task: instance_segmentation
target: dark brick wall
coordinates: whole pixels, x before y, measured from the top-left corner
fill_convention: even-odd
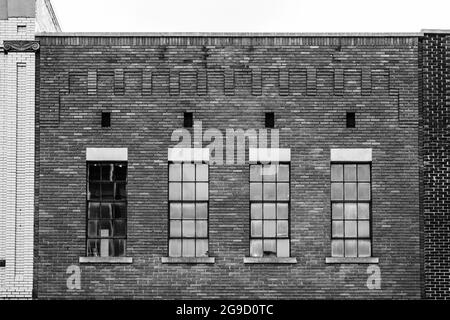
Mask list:
[[[423,195],[424,231],[425,298],[433,299],[450,299],[450,138],[450,120],[449,96],[450,92],[450,53],[449,49],[450,41],[450,35],[442,34],[425,34],[422,41],[423,55],[423,95]]]
[[[419,97],[418,93],[418,39],[406,37],[58,37],[40,37],[41,45],[40,55],[39,150],[38,159],[40,179],[38,198],[36,271],[38,298],[203,298],[420,298],[420,279],[419,159],[418,146]],[[167,148],[175,145],[170,140],[172,130],[182,127],[184,110],[194,112],[195,120],[203,120],[203,128],[233,129],[264,128],[264,111],[274,111],[280,134],[280,148],[291,148],[291,253],[299,262],[293,265],[250,265],[242,263],[249,250],[249,165],[210,165],[210,255],[216,258],[215,265],[169,265],[161,263],[161,257],[167,256]],[[81,265],[81,291],[70,291],[66,288],[67,266],[78,265],[79,257],[85,254],[86,147],[128,147],[129,153],[129,210],[127,255],[135,259],[131,265]],[[380,259],[382,290],[369,290],[366,285],[368,264],[327,265],[324,259],[330,255],[330,148],[373,147],[373,254]],[[100,127],[100,110],[112,110],[112,127],[107,129]],[[356,111],[357,125],[353,130],[345,128],[345,111]]]

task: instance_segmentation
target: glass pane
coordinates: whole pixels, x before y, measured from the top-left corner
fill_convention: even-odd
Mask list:
[[[332,257],[343,257],[344,255],[344,241],[342,240],[332,240]]]
[[[276,179],[276,165],[272,164],[267,164],[269,165],[263,165],[263,177],[264,181],[275,181]]]
[[[281,204],[277,204],[277,219],[288,219],[288,204],[284,204],[285,203]]]
[[[199,181],[208,181],[208,165],[206,164],[197,164],[196,167],[196,180]]]
[[[183,183],[183,200],[195,200],[195,183]]]
[[[262,200],[262,184],[260,183],[250,183],[250,200]]]
[[[204,221],[196,221],[196,237],[201,238],[206,238],[208,235],[208,228],[207,221],[203,220]]]
[[[348,220],[352,220],[350,219],[356,220],[357,218],[357,204],[355,203],[346,203],[345,206],[345,219]]]
[[[179,239],[172,239],[170,240],[169,241],[169,256],[172,257],[181,257],[181,240]]]
[[[196,186],[196,200],[200,200],[200,201],[204,200],[208,200],[208,183],[197,183]]]
[[[370,200],[370,183],[359,183],[358,186],[358,196],[359,200]]]
[[[358,221],[358,237],[362,237],[362,238],[366,237],[370,237],[369,221],[367,220],[365,221]]]
[[[260,203],[252,203],[251,206],[251,219],[262,219],[262,204]]]
[[[108,183],[102,183],[101,188],[102,188],[101,190],[102,200],[113,200],[114,198],[114,183],[110,182],[106,182]]]
[[[280,164],[278,167],[277,180],[277,181],[282,182],[289,182],[289,165]]]
[[[356,257],[357,255],[357,240],[345,240],[345,257]]]
[[[169,200],[181,200],[181,183],[169,183]]]
[[[347,164],[345,165],[344,166],[344,181],[348,182],[352,182],[356,181],[356,164]]]
[[[98,220],[98,236],[100,236],[102,238],[112,237],[113,235],[112,231],[113,231],[112,225],[112,221],[110,220],[108,220],[104,221],[100,220],[99,222]]]
[[[356,221],[345,221],[345,237],[356,237],[357,235],[357,226]]]
[[[343,221],[333,221],[332,224],[332,237],[341,238],[343,237]]]
[[[267,203],[265,204],[264,205],[263,218],[266,219],[276,219],[275,204],[273,203]]]
[[[193,203],[184,203],[183,206],[183,219],[195,219],[195,204]]]
[[[181,237],[181,220],[171,220],[170,223],[170,237]]]
[[[100,240],[88,240],[87,243],[87,256],[93,256],[95,257],[100,256]]]
[[[173,219],[181,219],[181,203],[171,203],[170,206],[170,218]]]
[[[195,221],[193,220],[183,220],[182,224],[183,230],[182,228],[182,233],[183,237],[186,237],[191,238],[195,237]]]
[[[262,181],[261,165],[251,165],[250,168],[250,181]]]
[[[207,257],[208,255],[208,240],[204,239],[199,239],[201,240],[196,240],[196,256],[199,257]]]
[[[89,183],[88,199],[91,200],[99,200],[100,198],[100,183]]]
[[[121,239],[116,239],[112,240],[109,240],[110,248],[110,256],[120,257],[125,255],[125,240]]]
[[[104,164],[106,165],[102,165],[101,171],[102,175],[102,180],[105,181],[113,181],[113,165],[111,164]]]
[[[103,219],[111,219],[112,217],[112,204],[110,203],[102,203],[101,206],[101,212],[100,217]]]
[[[264,183],[264,200],[275,200],[276,198],[276,194],[275,185],[277,184],[273,183]]]
[[[195,181],[195,164],[185,163],[183,165],[183,181]]]
[[[288,226],[288,221],[286,220],[277,221],[277,237],[288,237],[289,233]]]
[[[369,204],[367,203],[359,203],[358,206],[358,219],[369,219]]]
[[[127,208],[125,203],[115,203],[114,206],[114,218],[127,218]]]
[[[181,181],[181,164],[170,164],[169,167],[169,181]]]
[[[113,236],[116,237],[125,237],[126,235],[126,221],[124,220],[114,220],[113,225],[114,229],[113,230]]]
[[[278,183],[277,186],[277,200],[289,200],[289,183]]]
[[[366,164],[362,165],[363,164],[359,165],[358,166],[358,181],[370,181],[370,165]]]
[[[276,240],[263,240],[263,248],[264,256],[276,256]]]
[[[100,212],[100,203],[89,202],[88,207],[88,218],[90,219],[94,219],[99,218]]]
[[[88,223],[88,237],[93,238],[97,237],[98,233],[98,228],[97,230],[98,225],[97,220],[90,220]]]
[[[331,181],[337,181],[335,182],[343,181],[343,165],[334,164],[332,165],[331,166]]]
[[[280,257],[289,257],[290,255],[289,240],[287,239],[285,240],[278,240],[277,243],[277,256]]]
[[[124,183],[116,183],[116,187],[115,200],[124,200],[127,198],[126,189],[126,184]]]
[[[260,220],[252,220],[251,223],[251,237],[262,237],[262,221]]]
[[[207,219],[207,204],[205,203],[197,203],[196,206],[196,219]]]
[[[346,183],[344,184],[345,188],[345,200],[355,200],[357,199],[356,184],[357,183]]]
[[[91,180],[100,180],[100,165],[96,164],[90,164],[88,168],[88,179]]]
[[[260,240],[251,240],[250,243],[250,255],[253,257],[262,257],[263,255],[262,242],[264,241]]]
[[[127,166],[124,164],[115,164],[114,167],[114,179],[117,181],[126,181],[127,173]]]
[[[343,204],[341,203],[333,203],[332,206],[332,219],[343,219]]]
[[[183,239],[182,248],[183,251],[182,252],[184,257],[194,257],[195,255],[195,249],[196,247],[195,240],[190,240]]]
[[[264,220],[263,223],[264,228],[263,233],[264,231],[263,236],[266,237],[275,237],[276,235],[276,221],[274,220]]]
[[[370,257],[371,255],[371,251],[370,240],[359,240],[358,243],[358,256],[361,257]]]
[[[331,183],[331,199],[334,200],[343,200],[343,184],[341,183]]]

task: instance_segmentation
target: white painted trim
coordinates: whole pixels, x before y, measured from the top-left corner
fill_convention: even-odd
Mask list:
[[[372,149],[370,148],[354,148],[350,149],[331,149],[330,152],[330,157],[332,162],[335,161],[341,161],[364,162],[368,162],[372,161]]]
[[[287,161],[291,161],[291,153],[289,148],[282,149],[280,148],[249,148],[249,162],[274,162]]]
[[[210,154],[209,148],[168,148],[168,161],[181,162],[199,162],[204,161],[208,162]]]
[[[128,149],[126,148],[87,148],[86,151],[86,161],[128,161]]]

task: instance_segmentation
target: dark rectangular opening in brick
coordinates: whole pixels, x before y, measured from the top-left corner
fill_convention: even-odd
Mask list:
[[[274,112],[266,112],[265,115],[265,127],[268,128],[274,128],[275,122],[274,116]]]
[[[184,112],[184,127],[189,128],[191,128],[193,125],[193,113],[191,112]]]
[[[111,125],[111,113],[109,112],[102,112],[102,119],[101,123],[102,127],[110,127]]]
[[[5,267],[6,265],[6,261],[4,260],[0,260],[0,267]]]
[[[346,117],[346,127],[349,128],[355,128],[356,122],[355,116],[355,112],[347,112]]]

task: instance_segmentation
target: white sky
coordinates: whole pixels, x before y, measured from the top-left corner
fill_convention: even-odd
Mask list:
[[[422,29],[450,29],[450,0],[300,0],[51,0],[64,32],[238,32],[418,32]]]

